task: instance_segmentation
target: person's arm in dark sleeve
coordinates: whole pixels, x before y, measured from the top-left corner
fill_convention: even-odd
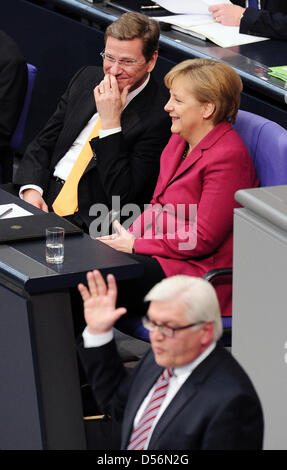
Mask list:
[[[121,421],[125,402],[121,406],[117,401],[117,407],[113,407],[113,398],[122,381],[126,378],[126,373],[121,360],[117,352],[115,341],[113,340],[108,343],[98,347],[86,348],[81,340],[78,343],[78,352],[86,374],[87,380],[91,387],[92,391],[100,410],[104,413],[113,416],[119,421]]]
[[[132,202],[143,203],[149,202],[155,186],[159,171],[160,156],[163,149],[167,143],[170,136],[170,124],[167,115],[162,115],[161,119],[155,119],[151,115],[149,122],[135,140],[133,145],[127,144],[124,134],[121,132],[113,134],[102,139],[97,139],[94,143],[94,148],[97,159],[98,170],[101,176],[102,184],[105,189],[107,199],[111,205],[113,195],[120,195],[122,205]],[[148,194],[147,195],[143,201],[144,194]],[[150,191],[146,190],[150,187]]]
[[[287,40],[287,14],[279,12],[274,13],[266,10],[260,10],[252,8],[247,8],[240,22],[240,33],[259,36],[267,37],[273,39],[278,39]]]

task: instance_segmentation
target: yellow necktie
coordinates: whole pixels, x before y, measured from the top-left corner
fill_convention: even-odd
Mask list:
[[[79,181],[92,157],[92,151],[89,141],[95,137],[97,137],[101,128],[101,119],[99,118],[96,123],[90,134],[79,155],[61,190],[55,200],[52,206],[55,213],[61,216],[65,216],[73,214],[78,210],[78,198],[77,193],[78,185]]]

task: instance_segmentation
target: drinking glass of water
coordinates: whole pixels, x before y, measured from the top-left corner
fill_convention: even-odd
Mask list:
[[[63,227],[50,227],[46,229],[46,263],[59,264],[63,263],[64,259],[64,236],[65,232]]]

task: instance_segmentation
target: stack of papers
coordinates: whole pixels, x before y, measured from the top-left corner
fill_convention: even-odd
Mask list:
[[[224,3],[230,4],[230,0],[181,0],[177,3],[172,0],[157,0],[157,4],[174,14],[170,16],[153,17],[160,22],[164,22],[170,24],[171,28],[204,40],[208,39],[221,47],[229,47],[267,40],[268,38],[249,35],[239,33],[239,26],[225,26],[216,22],[208,11],[208,7],[213,4]]]

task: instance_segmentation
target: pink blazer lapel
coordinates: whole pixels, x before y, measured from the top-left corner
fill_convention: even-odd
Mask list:
[[[157,185],[154,192],[154,198],[155,198],[162,194],[167,186],[171,184],[183,174],[187,172],[202,156],[202,151],[211,147],[221,138],[223,134],[232,130],[232,126],[228,122],[223,122],[216,125],[198,144],[188,155],[185,160],[181,162],[182,155],[184,151],[186,143],[182,138],[177,135],[172,136],[168,144],[162,153],[160,174]]]
[[[180,162],[179,163],[174,174],[168,183],[168,185],[172,183],[175,179],[177,179],[183,174],[191,168],[195,163],[198,160],[202,157],[202,151],[201,147],[198,146],[190,152],[187,156],[186,159]]]
[[[173,135],[169,142],[169,143],[164,150],[161,157],[161,163],[160,172],[157,184],[154,193],[154,198],[156,198],[162,194],[167,186],[177,173],[181,158],[185,148],[186,142],[178,136]]]
[[[171,179],[173,178],[185,148],[186,142],[182,139],[176,142],[174,141],[172,146],[167,148],[165,153],[163,156],[161,163],[161,170],[160,172],[161,178],[159,190],[161,192],[163,191]]]
[[[158,197],[165,191],[166,187],[173,183],[177,179],[183,174],[187,172],[202,155],[201,146],[194,149],[189,153],[184,161],[180,161],[185,148],[186,142],[182,140],[173,151],[168,153],[162,161],[161,164],[161,169],[159,179],[154,194],[154,198]]]

